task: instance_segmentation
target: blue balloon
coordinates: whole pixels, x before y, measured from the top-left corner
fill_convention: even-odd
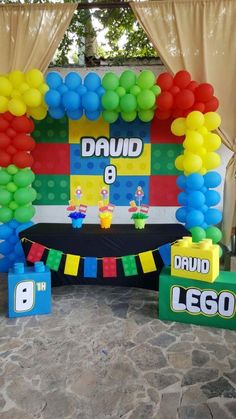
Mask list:
[[[213,190],[209,190],[205,193],[206,205],[210,206],[214,206],[218,204],[219,203],[221,198],[220,195],[217,191]]]
[[[14,233],[11,237],[9,237],[8,241],[10,242],[8,243],[14,244],[19,240],[18,236],[15,234]]]
[[[82,97],[82,105],[86,111],[92,112],[97,111],[100,107],[100,100],[98,95],[94,92],[86,92]]]
[[[14,248],[14,252],[16,253],[17,257],[19,256],[24,257],[24,254],[23,249],[21,243],[22,242],[18,242],[18,244],[17,242]]]
[[[92,111],[94,112],[89,111],[85,111],[85,116],[86,116],[88,120],[94,121],[98,119],[100,115],[100,111]]]
[[[200,193],[201,191],[204,195],[206,193],[208,189],[204,186],[200,189]]]
[[[12,252],[8,254],[8,257],[11,262],[16,262],[17,258],[17,256],[13,250]]]
[[[7,223],[10,228],[15,229],[21,224],[22,223],[20,223],[14,219],[12,220]]]
[[[200,190],[201,188],[204,184],[204,179],[202,175],[196,173],[192,173],[186,177],[186,185],[189,189],[196,190]]]
[[[76,89],[76,91],[80,96],[83,96],[86,92],[87,94],[87,89],[84,85],[82,85],[80,86]]]
[[[67,74],[65,78],[65,83],[69,90],[73,91],[74,90],[78,88],[81,84],[82,79],[81,78],[79,74],[75,72],[71,72]]]
[[[207,212],[205,214],[205,222],[209,225],[214,225],[220,223],[222,219],[222,214],[220,210],[212,208],[209,208]]]
[[[8,271],[12,264],[10,260],[6,257],[5,257],[1,259],[0,260],[0,272],[8,272]]]
[[[205,230],[209,227],[207,223],[206,225],[205,221],[200,227],[204,229]]]
[[[209,209],[207,205],[205,203],[200,209],[203,214],[205,214],[208,210]]]
[[[64,93],[62,97],[62,102],[65,109],[69,111],[73,111],[77,110],[80,106],[80,97],[78,93],[71,91],[67,91],[69,92]]]
[[[26,223],[20,223],[20,225],[16,228],[16,232],[17,236],[21,231],[23,231],[28,228],[32,226],[33,224],[34,226],[34,222],[30,221]]]
[[[54,119],[60,119],[64,117],[65,116],[65,112],[63,108],[59,107],[57,108],[50,108],[48,109],[50,116]]]
[[[46,77],[46,82],[50,88],[51,89],[57,89],[62,83],[62,78],[60,74],[56,72],[49,72]]]
[[[7,255],[13,251],[14,247],[14,246],[7,241],[2,241],[0,244],[0,253],[3,255]]]
[[[44,97],[45,101],[48,106],[49,107],[56,108],[60,106],[61,97],[60,93],[56,90],[50,90],[48,91],[47,91]]]
[[[182,208],[178,208],[176,211],[176,219],[180,222],[185,222],[186,220],[187,213],[187,209],[184,207],[180,207]]]
[[[206,187],[210,188],[214,188],[220,185],[221,181],[221,176],[218,172],[213,171],[206,173],[204,176],[204,183]]]
[[[101,85],[96,91],[96,92],[99,96],[99,97],[103,96],[104,92],[105,94],[105,90]]]
[[[188,196],[188,205],[194,208],[199,208],[203,206],[205,202],[205,197],[203,193],[199,191],[195,190],[196,191],[192,191]]]
[[[187,200],[187,194],[184,192],[182,192],[178,194],[177,199],[179,204],[184,206],[187,205],[188,201]]]
[[[1,226],[0,224],[0,240],[4,240],[11,236],[13,232],[11,228],[7,225],[6,224],[2,224]]]
[[[77,120],[81,119],[81,118],[83,115],[83,110],[80,108],[76,109],[78,110],[70,111],[68,109],[67,114],[68,118],[72,120]]]
[[[188,228],[191,228],[197,226],[201,226],[204,221],[204,216],[201,211],[197,210],[193,210],[189,212],[188,213],[186,217],[186,223],[188,226]]]
[[[94,72],[89,72],[84,79],[84,85],[88,90],[89,91],[93,91],[97,90],[100,86],[101,84],[101,80],[99,76]]]
[[[182,175],[179,175],[177,178],[176,183],[179,188],[184,190],[186,186],[186,176]]]
[[[62,95],[68,91],[69,90],[67,86],[63,83],[63,84],[58,87],[57,91]]]

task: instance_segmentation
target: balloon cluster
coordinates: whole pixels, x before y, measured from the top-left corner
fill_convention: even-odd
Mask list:
[[[35,209],[32,205],[32,201],[36,200],[36,191],[30,186],[32,183],[35,177],[34,173],[29,168],[19,169],[14,165],[10,165],[5,169],[1,169],[0,174],[0,205],[2,206],[0,209],[0,222],[6,223],[14,219],[20,223],[28,223],[35,213]]]
[[[160,88],[155,83],[155,76],[151,70],[142,70],[138,76],[131,70],[126,70],[119,77],[111,72],[105,74],[102,80],[102,85],[105,90],[102,100],[103,111],[102,114],[105,121],[109,123],[114,123],[118,118],[119,114],[124,121],[131,122],[138,116],[141,121],[148,122],[152,120],[154,116],[154,112],[156,104],[156,98],[159,93],[160,95]]]
[[[185,175],[196,172],[204,175],[207,171],[212,170],[219,166],[221,163],[220,155],[215,152],[221,145],[221,138],[215,133],[211,132],[219,127],[221,120],[220,116],[215,112],[210,112],[203,114],[198,111],[193,111],[185,118],[178,118],[173,121],[171,125],[171,132],[177,136],[185,135],[185,139],[183,143],[184,152],[176,158],[175,165],[178,170],[183,171]]]
[[[31,167],[33,163],[33,159],[30,153],[35,147],[35,143],[34,139],[29,135],[34,129],[34,124],[32,120],[26,116],[14,117],[10,112],[6,112],[0,115],[0,166],[5,167],[9,166],[10,164],[14,164],[20,168]]]
[[[0,253],[4,256],[0,260],[0,272],[6,272],[13,266],[15,262],[25,262],[25,258],[23,250],[20,242],[18,236],[19,232],[29,227],[34,224],[32,222],[24,223],[20,223],[15,220],[12,220],[4,224],[0,225],[0,241],[1,239],[0,248]]]
[[[55,119],[60,119],[66,115],[73,120],[78,120],[82,117],[84,112],[88,120],[96,120],[99,118],[101,111],[101,97],[104,93],[104,89],[101,85],[101,79],[96,73],[92,72],[87,74],[83,81],[80,75],[75,72],[69,72],[66,76],[64,80],[60,74],[56,72],[49,72],[46,77],[46,81],[49,87],[48,91],[45,95],[45,101],[48,106],[48,110],[51,117]]]
[[[44,81],[44,75],[37,69],[32,69],[25,73],[17,70],[4,76],[0,76],[0,113],[4,113],[8,111],[15,116],[21,116],[27,113],[27,114],[35,119],[40,120],[45,118],[47,113],[47,108],[44,102],[44,95],[48,88]]]
[[[208,83],[201,83],[199,84],[195,81],[191,80],[191,75],[186,71],[183,70],[178,72],[173,76],[167,72],[159,74],[156,83],[161,89],[161,93],[157,99],[157,108],[155,114],[158,119],[167,119],[170,117],[176,118],[180,117],[187,116],[189,112],[196,110],[204,113],[216,111],[219,105],[219,101],[214,95],[214,90],[212,85]]]

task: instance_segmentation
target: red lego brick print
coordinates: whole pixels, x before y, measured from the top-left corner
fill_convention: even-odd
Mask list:
[[[50,144],[38,143],[35,149],[32,153],[34,159],[34,163],[31,169],[37,174],[70,174],[70,148],[69,144],[53,143]]]
[[[116,258],[112,257],[104,257],[103,260],[103,276],[104,278],[117,277],[117,273]]]
[[[176,184],[176,180],[177,176],[165,176],[158,175],[150,177],[150,201],[149,201],[151,206],[179,206],[177,199],[177,196],[180,190]]]
[[[165,120],[159,120],[156,118],[154,118],[151,123],[151,143],[182,143],[184,138],[183,136],[181,137],[175,136],[171,131],[171,124],[173,120],[174,119],[170,118]]]

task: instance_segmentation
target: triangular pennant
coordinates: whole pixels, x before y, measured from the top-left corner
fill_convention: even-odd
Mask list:
[[[137,267],[136,263],[135,256],[131,255],[127,256],[124,256],[121,258],[125,276],[128,276],[137,275]]]
[[[26,260],[33,263],[39,261],[40,261],[44,252],[45,248],[46,247],[38,243],[33,243],[27,256]]]
[[[145,252],[139,253],[139,256],[143,272],[146,273],[156,271],[156,265],[154,260],[152,251],[147,251]]]
[[[84,277],[91,278],[96,278],[97,276],[97,258],[95,257],[85,257],[84,260]]]
[[[66,261],[64,271],[64,273],[69,275],[76,276],[77,276],[80,259],[80,256],[71,254],[67,254],[66,257]]]
[[[116,258],[114,257],[104,257],[103,260],[103,276],[104,278],[108,277],[117,277],[117,273]]]
[[[169,266],[171,263],[171,244],[169,243],[164,245],[163,245],[158,248],[159,253],[163,262],[165,266]]]
[[[46,266],[50,269],[56,271],[58,271],[60,264],[62,256],[63,253],[60,251],[52,249],[50,249],[48,255],[46,262]]]

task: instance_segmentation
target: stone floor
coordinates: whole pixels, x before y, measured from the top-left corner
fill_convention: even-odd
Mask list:
[[[232,331],[159,321],[157,317],[157,292],[138,289],[92,286],[67,286],[53,289],[53,315],[10,319],[6,318],[7,301],[6,290],[6,279],[2,278],[0,284],[0,360],[0,419],[27,419],[31,418],[62,419],[154,419],[221,419],[236,418],[236,332]]]

